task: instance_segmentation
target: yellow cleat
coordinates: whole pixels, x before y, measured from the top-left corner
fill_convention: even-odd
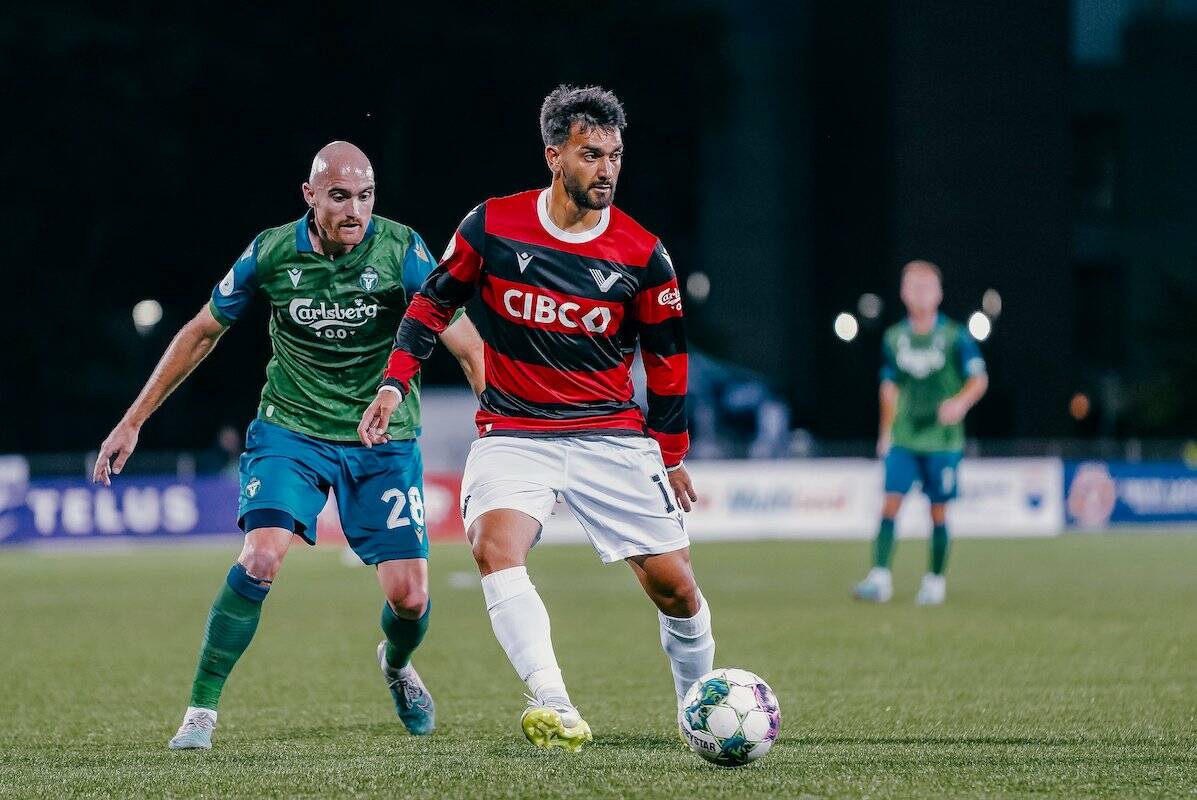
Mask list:
[[[541,705],[531,702],[521,717],[521,727],[527,739],[535,746],[542,749],[560,748],[568,752],[580,752],[584,745],[592,741],[593,737],[590,727],[586,721],[581,718],[576,708],[566,704]]]

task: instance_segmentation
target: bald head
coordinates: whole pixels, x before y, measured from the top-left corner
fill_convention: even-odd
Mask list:
[[[375,180],[371,163],[363,151],[353,144],[343,141],[333,141],[323,147],[316,155],[313,160],[308,182],[314,186],[323,185],[336,178]]]
[[[349,142],[335,141],[324,146],[314,157],[308,181],[303,184],[303,192],[306,203],[313,209],[313,222],[318,241],[314,243],[321,253],[333,255],[347,252],[363,240],[371,219],[375,193],[374,173],[370,161],[359,148]]]

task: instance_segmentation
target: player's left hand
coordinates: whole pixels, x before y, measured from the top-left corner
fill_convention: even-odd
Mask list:
[[[692,503],[696,502],[698,498],[687,470],[684,466],[680,466],[672,472],[667,472],[669,482],[679,504],[685,512],[690,512],[692,508]]]
[[[384,444],[390,441],[388,430],[390,418],[403,399],[398,393],[390,390],[380,389],[374,400],[364,412],[362,419],[357,428],[357,432],[362,443],[368,448],[378,444]]]
[[[940,424],[945,425],[952,425],[958,423],[963,420],[967,412],[967,406],[958,398],[953,397],[941,403],[938,408],[937,418]]]

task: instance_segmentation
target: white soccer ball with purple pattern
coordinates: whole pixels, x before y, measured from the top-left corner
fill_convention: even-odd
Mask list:
[[[680,731],[690,748],[701,757],[719,766],[732,767],[745,765],[764,756],[772,746],[780,731],[780,710],[776,697],[767,683],[758,676],[745,670],[731,668],[713,670],[695,682],[685,696],[679,718]]]

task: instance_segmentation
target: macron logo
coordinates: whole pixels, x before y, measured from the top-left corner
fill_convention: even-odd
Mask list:
[[[302,274],[302,270],[297,268],[292,268],[288,270],[289,277],[294,289],[297,288]]]
[[[595,268],[591,268],[589,271],[601,291],[606,293],[619,278],[619,272],[611,272],[604,276],[602,272]]]
[[[516,253],[520,274],[523,274],[533,257],[532,255],[526,252]]]

